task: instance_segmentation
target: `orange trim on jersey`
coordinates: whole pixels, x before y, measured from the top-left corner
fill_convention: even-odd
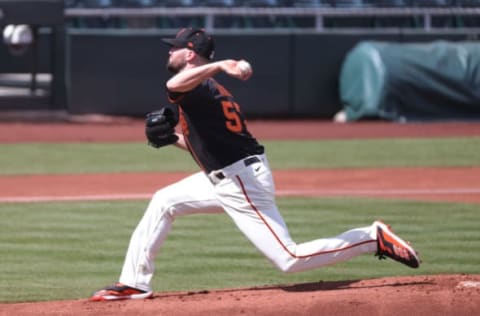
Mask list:
[[[189,127],[186,121],[185,117],[184,112],[181,106],[178,106],[179,116],[179,121],[182,131],[183,135],[188,137],[190,133],[189,131]]]
[[[236,177],[242,189],[244,195],[247,201],[257,215],[260,219],[267,227],[277,241],[286,252],[292,257],[296,259],[300,259],[309,258],[309,257],[323,255],[346,250],[363,245],[369,243],[376,242],[376,240],[371,240],[365,241],[348,246],[336,249],[324,251],[320,251],[315,253],[310,254],[301,256],[298,256],[290,251],[277,235],[271,226],[270,226],[265,218],[253,203],[250,199],[247,193],[244,185],[240,177],[237,175]]]

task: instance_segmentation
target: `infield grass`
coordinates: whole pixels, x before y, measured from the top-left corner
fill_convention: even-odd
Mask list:
[[[420,252],[424,262],[420,269],[411,269],[390,260],[379,261],[372,255],[366,255],[338,265],[295,274],[282,274],[270,265],[241,234],[227,215],[197,215],[178,218],[156,262],[157,270],[153,283],[155,291],[195,290],[334,280],[351,280],[400,275],[454,273],[480,273],[480,242],[478,206],[470,204],[325,198],[279,198],[278,204],[294,239],[298,242],[336,235],[351,228],[369,225],[375,219],[380,218],[391,224],[398,234],[411,241]],[[88,298],[94,290],[117,281],[130,236],[148,201],[108,202],[32,203],[6,204],[1,205],[2,219],[0,226],[0,271],[2,282],[0,289],[0,301],[5,302]]]
[[[269,141],[264,143],[272,168],[334,168],[432,166],[467,166],[480,165],[480,137],[470,138],[408,139],[353,140],[291,141]],[[157,150],[147,146],[143,143],[84,143],[62,144],[37,143],[33,144],[0,144],[0,175],[26,174],[120,172],[177,171],[193,171],[198,169],[188,153],[173,147],[168,147]]]
[[[417,270],[407,268],[390,260],[378,262],[373,256],[363,256],[345,263],[312,271],[286,275],[279,272],[249,244],[226,215],[198,215],[178,218],[156,262],[158,270],[154,279],[154,291],[194,290],[330,280],[353,280],[398,275],[454,273],[480,273],[480,238],[478,205],[388,200],[324,198],[278,198],[278,205],[296,242],[336,235],[350,228],[366,225],[379,218],[390,224],[403,237],[410,240],[420,253],[425,263]],[[130,236],[143,213],[148,201],[126,201],[33,203],[0,203],[0,280],[0,302],[7,302],[86,298],[95,290],[117,280],[119,275]],[[287,141],[265,142],[273,169],[314,168],[402,167],[415,166],[480,166],[480,138],[468,138],[313,141]],[[84,144],[0,144],[0,176],[23,174],[173,171],[192,171],[197,169],[189,155],[175,148],[153,149],[142,143]]]

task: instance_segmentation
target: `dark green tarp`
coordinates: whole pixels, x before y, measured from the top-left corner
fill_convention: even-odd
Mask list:
[[[455,42],[437,41],[429,43],[391,43],[366,41],[358,44],[346,55],[340,74],[340,97],[348,122],[366,118],[379,118],[395,121],[469,120],[480,120],[480,42]]]

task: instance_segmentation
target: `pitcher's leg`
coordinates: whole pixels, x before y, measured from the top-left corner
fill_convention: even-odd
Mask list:
[[[319,239],[304,243],[296,244],[291,238],[287,228],[280,219],[278,210],[274,207],[267,209],[257,209],[252,205],[253,213],[247,215],[245,212],[227,211],[239,228],[254,245],[279,269],[284,272],[295,272],[307,270],[336,263],[350,259],[361,254],[369,253],[373,253],[377,250],[376,241],[376,229],[373,225],[361,228],[352,229],[335,237]]]
[[[373,253],[377,250],[376,241],[376,229],[374,225],[366,227],[353,229],[332,238],[323,238],[300,244],[296,244],[291,238],[287,227],[276,206],[273,191],[268,190],[269,175],[267,174],[259,175],[254,180],[247,174],[240,174],[229,184],[224,184],[225,188],[217,187],[217,193],[225,209],[239,228],[245,235],[276,267],[285,272],[296,272],[320,267],[347,260],[355,256],[366,253]],[[228,191],[232,192],[234,186],[238,187],[236,198],[222,198],[222,193],[228,186]]]
[[[202,173],[197,173],[191,176],[160,190],[155,193],[146,210],[143,217],[132,234],[122,271],[119,282],[132,287],[147,291],[151,290],[151,280],[155,269],[154,262],[156,256],[167,236],[174,220],[176,216],[200,213],[220,213],[224,210],[219,204],[213,192],[213,187],[207,177]]]
[[[355,228],[334,237],[319,239],[299,244],[291,248],[291,258],[283,270],[286,272],[294,272],[307,270],[346,261],[362,254],[373,253],[377,252],[376,235],[376,226],[372,225],[360,228]]]

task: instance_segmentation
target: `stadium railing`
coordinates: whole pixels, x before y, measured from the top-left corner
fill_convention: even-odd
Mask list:
[[[426,31],[434,29],[449,29],[480,28],[480,0],[466,0],[462,1],[444,0],[409,1],[405,0],[379,0],[375,1],[353,0],[328,1],[324,0],[127,0],[66,0],[65,16],[68,26],[75,27],[122,28],[139,27],[175,29],[186,24],[191,24],[212,31],[219,29],[272,28],[305,29],[323,32],[337,28],[411,28]],[[264,23],[248,23],[259,19],[264,19]],[[125,21],[136,21],[137,23],[125,23]],[[151,23],[138,23],[140,21],[148,21]],[[96,21],[96,23],[86,23],[89,21]]]

